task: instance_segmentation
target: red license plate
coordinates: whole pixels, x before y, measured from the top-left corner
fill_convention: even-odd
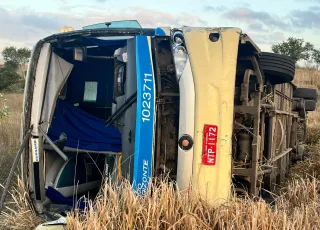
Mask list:
[[[203,148],[202,163],[206,165],[210,165],[214,166],[216,163],[216,155],[217,145],[218,131],[218,127],[215,125],[205,125],[204,127]]]

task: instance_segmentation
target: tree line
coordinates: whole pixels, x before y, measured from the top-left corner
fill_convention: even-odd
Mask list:
[[[320,49],[316,49],[314,45],[309,42],[305,42],[304,39],[300,39],[292,37],[289,37],[287,40],[278,44],[272,45],[272,50],[274,53],[283,54],[291,57],[294,62],[296,63],[301,60],[303,60],[307,62],[314,67],[317,68],[320,66]]]
[[[25,47],[23,48],[18,48],[11,46],[3,49],[1,53],[3,57],[4,61],[4,66],[0,68],[0,92],[5,90],[10,91],[21,91],[24,87],[25,77],[27,70],[27,66],[29,59],[31,55],[31,50]]]

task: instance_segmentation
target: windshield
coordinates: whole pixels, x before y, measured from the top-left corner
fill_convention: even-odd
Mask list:
[[[123,21],[119,21],[107,22],[91,25],[83,27],[83,29],[94,29],[111,28],[142,28],[138,21],[134,20],[125,20]]]

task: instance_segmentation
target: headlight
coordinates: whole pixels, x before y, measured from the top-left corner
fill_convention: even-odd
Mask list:
[[[181,46],[182,45],[184,44],[184,37],[182,32],[180,31],[175,31],[172,35],[172,39],[174,44],[177,45]]]

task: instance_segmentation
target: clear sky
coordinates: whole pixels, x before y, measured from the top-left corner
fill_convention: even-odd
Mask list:
[[[114,20],[131,19],[137,19],[144,27],[167,26],[178,27],[183,25],[192,26],[203,26],[222,27],[226,26],[239,27],[246,33],[265,51],[269,51],[272,44],[279,43],[291,36],[302,38],[320,48],[320,0],[226,0],[222,1],[198,0],[137,0],[133,1],[125,0],[50,0],[0,0],[0,51],[6,46],[13,45],[19,47],[27,46],[31,48],[38,40],[53,33],[57,33],[64,26],[68,25],[78,29],[85,25]]]

